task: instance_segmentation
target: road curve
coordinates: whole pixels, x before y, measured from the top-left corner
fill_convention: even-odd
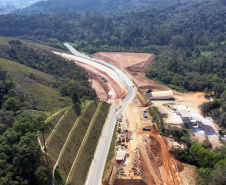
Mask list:
[[[127,89],[128,93],[126,97],[120,104],[114,105],[111,106],[107,119],[101,134],[94,156],[94,158],[90,167],[88,175],[86,181],[86,185],[100,185],[101,183],[103,173],[107,157],[111,142],[116,122],[117,118],[133,100],[136,96],[137,89],[136,88],[130,79],[120,70],[116,67],[106,62],[100,60],[94,59],[80,53],[67,43],[63,44],[71,51],[71,53],[77,56],[77,60],[79,60],[79,57],[83,62],[83,59],[88,59],[90,64],[91,63],[98,63],[112,70],[112,72],[116,73],[119,79]],[[116,110],[117,107],[117,112]]]

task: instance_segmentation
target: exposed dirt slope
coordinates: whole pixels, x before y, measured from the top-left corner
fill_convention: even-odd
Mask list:
[[[106,61],[117,67],[121,69],[124,69],[128,67],[131,67],[132,70],[135,66],[138,70],[138,67],[141,71],[145,71],[149,65],[152,65],[154,56],[153,54],[141,53],[133,53],[115,52],[99,52],[95,54],[94,53],[93,57],[96,58]]]

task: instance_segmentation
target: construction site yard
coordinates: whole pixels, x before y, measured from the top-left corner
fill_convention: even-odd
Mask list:
[[[117,169],[116,179],[142,179],[147,184],[181,184],[180,176],[180,172],[184,169],[183,164],[176,160],[169,152],[170,147],[169,147],[167,142],[167,138],[160,136],[159,133],[158,128],[151,123],[152,120],[150,116],[144,119],[143,113],[147,111],[147,107],[142,107],[141,102],[136,99],[127,107],[125,114],[121,117],[123,117],[121,121],[117,123],[118,127],[116,152],[122,150],[120,151],[125,151],[126,155],[125,161],[121,163],[117,163],[116,158],[114,160],[114,168],[118,168]],[[115,177],[113,173],[109,180],[109,184],[113,184],[113,182]],[[143,131],[143,126],[150,126],[151,131]],[[125,130],[133,134],[128,134],[129,139],[127,141],[126,136],[123,135]],[[121,141],[123,137],[124,137],[125,141]],[[117,180],[115,184],[120,184]]]
[[[154,54],[138,53],[124,53],[102,52],[94,54],[94,57],[108,62],[119,68],[123,71],[132,79],[138,90],[136,99],[130,104],[119,118],[117,125],[117,142],[115,154],[117,154],[112,161],[113,165],[104,176],[107,181],[103,184],[123,184],[128,181],[135,180],[141,184],[145,183],[149,185],[156,184],[165,184],[169,185],[186,184],[196,184],[197,180],[195,175],[188,176],[184,171],[192,168],[192,166],[188,167],[175,159],[175,157],[168,152],[172,146],[177,146],[182,147],[181,143],[176,142],[160,135],[157,127],[153,124],[152,119],[147,112],[148,107],[146,95],[147,90],[151,89],[153,91],[163,91],[172,90],[174,94],[174,101],[152,101],[155,106],[167,113],[168,117],[163,120],[167,123],[181,126],[182,121],[176,114],[167,107],[169,104],[182,105],[188,107],[188,109],[196,114],[200,115],[199,105],[207,101],[204,97],[204,93],[180,93],[154,81],[147,79],[144,72],[154,63]],[[92,66],[86,65],[74,59],[76,63],[86,69],[89,75],[92,86],[95,89],[100,100],[106,101],[110,103],[119,103],[126,95],[127,91],[125,87],[119,83],[117,76],[114,78],[105,71],[101,70],[98,66]],[[194,137],[198,137],[201,141],[206,137],[206,133],[203,135],[202,131],[194,129]],[[214,141],[215,135],[208,134],[209,141]],[[144,128],[151,128],[149,130],[144,131]]]
[[[166,104],[172,104],[184,106],[190,111],[197,115],[201,115],[199,107],[203,103],[208,101],[201,92],[191,93],[181,93],[156,82],[146,78],[144,72],[154,63],[154,54],[138,53],[100,52],[93,55],[93,57],[109,62],[122,70],[132,79],[138,90],[137,98],[127,108],[125,112],[121,117],[123,120],[117,123],[119,131],[117,135],[117,142],[116,152],[121,150],[126,152],[125,163],[117,163],[115,157],[113,170],[116,174],[116,178],[112,172],[108,179],[109,179],[108,183],[113,184],[115,178],[123,180],[136,179],[143,179],[146,184],[197,184],[198,175],[195,167],[187,164],[183,164],[175,159],[168,151],[173,147],[183,147],[182,143],[180,143],[168,138],[160,136],[159,132],[157,127],[153,127],[152,119],[148,114],[148,118],[144,118],[143,113],[147,110],[148,106],[146,96],[146,92],[150,89],[153,91],[163,91],[172,90],[174,94],[174,101],[152,101],[153,105],[167,113],[168,118],[164,118],[165,124],[166,123],[181,127],[183,122],[176,113],[167,108]],[[200,142],[206,139],[207,135],[202,129],[194,128],[193,133],[194,138],[198,138]],[[120,143],[118,141],[124,137],[125,131],[132,134],[127,141]],[[219,146],[219,142],[216,141],[215,135],[208,135],[208,139],[216,143],[212,146]],[[143,126],[149,126],[152,131],[143,131]],[[117,181],[116,179],[115,184],[124,184],[123,181]]]

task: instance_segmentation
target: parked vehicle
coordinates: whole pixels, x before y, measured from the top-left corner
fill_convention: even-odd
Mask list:
[[[119,122],[122,122],[123,116],[121,115],[118,119]]]
[[[143,113],[143,117],[145,118],[149,118],[148,117],[146,113]]]
[[[145,126],[143,126],[143,131],[151,131],[151,127],[147,125]]]

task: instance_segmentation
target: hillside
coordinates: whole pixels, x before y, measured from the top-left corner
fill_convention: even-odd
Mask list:
[[[29,6],[41,0],[1,0],[0,5],[0,14],[3,14],[12,12],[18,9],[21,9]]]
[[[80,97],[86,99],[86,98],[95,99],[96,97],[95,91],[92,89],[90,84],[88,81],[88,75],[83,68],[77,66],[74,62],[68,61],[56,55],[50,51],[45,50],[33,44],[28,43],[23,41],[6,38],[0,37],[0,57],[6,59],[17,62],[24,65],[43,72],[53,76],[56,80],[47,83],[48,86],[58,90],[62,96],[70,96],[73,91],[76,91]]]
[[[39,110],[44,110],[47,105],[50,111],[51,110],[58,109],[56,108],[67,106],[65,105],[70,105],[70,100],[65,98],[63,102],[62,100],[59,92],[55,89],[50,87],[51,84],[55,82],[55,80],[54,76],[38,71],[20,64],[15,62],[3,59],[0,58],[0,66],[6,71],[13,83],[15,87],[15,90],[17,93],[19,97],[19,94],[26,96],[22,98],[18,97],[23,103],[23,99],[29,100],[30,104],[27,108]]]
[[[66,182],[66,180],[72,184],[84,184],[88,171],[90,165],[105,121],[109,108],[110,104],[104,102],[90,101],[82,108],[82,112],[79,116],[76,112],[75,109],[71,107],[63,109],[57,114],[53,117],[48,120],[54,126],[49,130],[51,131],[43,134],[45,135],[40,134],[41,145],[44,146],[44,141],[45,139],[45,144],[48,155],[48,163],[52,168],[57,165],[55,172],[55,184],[62,184]]]
[[[205,46],[212,42],[220,42],[225,40],[225,18],[226,6],[219,0],[213,0],[209,1],[203,0],[197,1],[187,1],[179,3],[172,3],[160,6],[156,5],[144,8],[138,8],[134,11],[126,11],[119,13],[104,15],[100,13],[92,13],[86,12],[82,14],[73,13],[59,12],[49,15],[37,14],[39,15],[0,15],[0,35],[10,37],[17,37],[38,42],[45,42],[48,44],[67,41],[73,43],[77,49],[90,53],[94,53],[98,51],[118,51],[145,52],[158,54],[158,46],[170,45],[182,47],[194,47],[196,44]]]
[[[47,185],[51,184],[51,174],[52,166],[48,164],[49,158],[42,152],[37,139],[37,132],[44,134],[42,138],[50,136],[50,131],[52,131],[60,120],[61,116],[59,114],[63,115],[69,113],[62,122],[56,133],[65,134],[65,138],[70,130],[69,125],[74,125],[76,118],[80,108],[80,102],[84,103],[88,99],[95,99],[96,95],[89,82],[87,73],[73,62],[65,60],[62,58],[33,44],[28,43],[24,41],[1,37],[0,40],[0,153],[1,157],[0,170],[0,184],[20,184]],[[55,111],[57,116],[53,116],[46,120],[47,116],[51,116]],[[43,143],[44,139],[40,141]]]
[[[25,8],[26,9],[16,11],[15,13],[23,14],[27,14],[48,13],[52,13],[58,11],[64,10],[65,11],[75,12],[94,11],[96,10],[104,12],[109,12],[114,11],[134,9],[138,7],[151,5],[156,4],[163,4],[171,2],[179,2],[183,0],[81,0],[83,1],[77,0],[57,0],[51,1],[53,0],[48,0],[46,1],[42,1],[30,6],[31,7]]]

